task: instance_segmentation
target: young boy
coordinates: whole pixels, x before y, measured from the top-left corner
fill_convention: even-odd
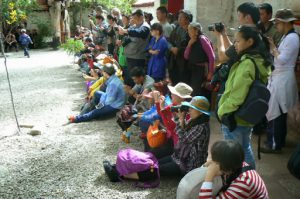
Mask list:
[[[21,32],[21,34],[19,38],[19,41],[21,45],[24,50],[24,56],[27,56],[29,59],[30,57],[28,50],[28,47],[29,43],[33,44],[33,43],[29,35],[26,34],[26,30],[24,29],[22,29]]]

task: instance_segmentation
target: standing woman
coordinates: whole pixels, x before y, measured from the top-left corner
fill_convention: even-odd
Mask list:
[[[117,22],[117,18],[111,15],[108,15],[107,18],[109,25],[107,32],[108,37],[107,40],[108,38],[107,44],[108,42],[108,50],[109,54],[114,55],[114,51],[116,40],[117,31],[116,31],[118,28],[118,26],[116,22]]]
[[[277,31],[284,35],[282,36],[278,49],[270,38],[271,53],[274,57],[274,65],[275,69],[272,73],[268,83],[268,88],[272,94],[269,103],[269,109],[267,113],[267,118],[269,122],[269,127],[268,131],[267,144],[261,151],[267,153],[279,153],[284,146],[287,132],[287,112],[297,105],[298,101],[298,90],[294,70],[299,50],[299,37],[294,29],[293,24],[296,19],[290,9],[281,9],[277,11],[274,19]]]
[[[203,86],[206,81],[211,79],[214,71],[214,67],[215,55],[212,46],[211,42],[208,37],[205,36],[202,32],[202,27],[200,23],[193,22],[188,25],[188,31],[190,39],[188,45],[185,50],[184,55],[185,59],[189,61],[188,67],[190,78],[190,82],[189,83],[193,89],[193,96],[197,95],[201,95],[205,96],[210,100],[210,91],[206,90]]]
[[[245,157],[245,161],[255,169],[255,162],[251,145],[250,143],[253,124],[245,121],[235,115],[235,112],[243,105],[252,84],[255,79],[255,64],[259,73],[259,79],[266,84],[271,71],[271,63],[267,62],[268,52],[266,49],[262,50],[259,44],[263,42],[259,33],[256,28],[247,26],[246,25],[240,27],[235,37],[235,47],[240,60],[231,66],[228,78],[225,86],[225,90],[218,104],[218,109],[217,113],[222,123],[222,127],[221,130],[224,136],[225,140],[234,140],[240,143],[244,149]],[[257,117],[254,114],[253,117]]]

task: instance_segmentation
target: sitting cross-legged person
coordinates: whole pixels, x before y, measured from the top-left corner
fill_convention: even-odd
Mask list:
[[[120,78],[115,75],[115,69],[112,64],[107,64],[103,66],[102,70],[103,76],[107,79],[105,83],[106,87],[106,92],[101,91],[97,91],[94,96],[96,97],[95,101],[97,101],[96,109],[93,110],[85,114],[76,116],[71,116],[68,118],[70,123],[76,123],[89,121],[93,119],[97,119],[106,117],[113,116],[124,106],[126,98],[126,95],[124,91],[124,87],[123,83],[120,79]]]
[[[174,147],[178,142],[178,136],[175,131],[176,125],[174,120],[174,116],[176,116],[176,113],[172,112],[171,107],[177,106],[186,100],[192,98],[191,94],[193,90],[191,87],[184,83],[179,83],[174,86],[168,86],[169,90],[171,94],[171,104],[167,105],[166,101],[166,97],[155,91],[153,94],[154,100],[156,106],[157,112],[161,119],[166,130],[166,134],[167,140],[165,144],[160,147],[156,148],[151,148],[148,143],[146,138],[144,141],[145,151],[148,151],[154,154],[156,158],[161,158],[172,154]],[[187,114],[186,119],[187,121],[189,118],[189,114]]]
[[[210,111],[209,113],[210,103],[206,98],[202,96],[196,96],[192,98],[191,102],[182,102],[181,107],[176,118],[176,128],[175,130],[179,138],[179,142],[175,145],[173,154],[159,159],[159,171],[161,176],[183,176],[190,171],[201,166],[201,165],[205,163],[208,155],[208,148],[210,133],[209,121]],[[190,116],[190,119],[187,123],[186,119],[187,109]]]

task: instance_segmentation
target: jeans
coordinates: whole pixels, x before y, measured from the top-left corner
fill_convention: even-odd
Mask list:
[[[167,156],[163,158],[158,160],[159,162],[159,171],[161,176],[181,176],[183,175],[179,166],[175,162],[172,158],[171,156]]]
[[[273,120],[268,122],[267,137],[267,143],[268,147],[269,147],[276,150],[280,150],[285,146],[285,142],[287,133],[287,114],[282,113],[282,114]]]
[[[241,144],[244,151],[245,157],[245,162],[246,162],[254,168],[255,168],[255,161],[251,145],[251,137],[252,127],[241,126],[237,126],[235,130],[231,132],[229,130],[225,125],[222,125],[221,128],[222,133],[223,133],[225,141],[226,140],[232,140],[236,141]]]
[[[106,105],[99,109],[95,109],[85,114],[76,116],[75,122],[77,123],[89,121],[93,119],[98,119],[102,118],[111,117],[115,115],[119,110],[114,108],[109,105]]]
[[[29,52],[28,45],[22,45],[22,47],[24,51],[24,56],[28,56],[29,58]]]

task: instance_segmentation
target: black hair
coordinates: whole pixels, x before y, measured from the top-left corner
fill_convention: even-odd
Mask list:
[[[220,169],[224,172],[230,172],[232,173],[241,170],[242,168],[245,157],[244,152],[242,147],[238,142],[234,141],[216,141],[212,146],[211,150],[211,154],[212,160],[216,162],[220,165]]]
[[[130,16],[125,14],[122,14],[122,17],[124,17],[128,19],[129,20],[130,20]]]
[[[149,22],[153,20],[153,16],[152,13],[145,13],[145,16],[146,20],[149,20]]]
[[[159,7],[155,10],[159,11],[167,16],[168,15],[168,11],[166,7],[165,6],[161,6]]]
[[[264,60],[264,64],[265,66],[269,66],[271,63],[269,51],[270,51],[270,46],[267,38],[260,33],[256,27],[252,27],[245,25],[239,27],[238,32],[239,33],[241,34],[242,38],[246,40],[253,39],[253,44],[250,48],[245,50],[241,53],[240,52],[239,57],[247,53],[250,54],[257,54],[261,55]]]
[[[175,19],[175,17],[172,13],[168,13],[167,17],[170,21],[170,23],[174,23]]]
[[[259,7],[258,5],[259,9],[265,10],[267,13],[268,14],[272,14],[273,13],[273,9],[271,4],[267,3],[263,3],[259,5]]]
[[[163,32],[163,28],[161,24],[159,23],[154,23],[151,27],[151,31],[154,30],[160,31],[159,32],[159,33],[161,36]]]
[[[142,68],[138,67],[134,67],[130,72],[131,77],[144,77],[145,76],[145,72]]]
[[[132,16],[136,16],[135,15],[139,17],[144,16],[144,12],[140,9],[137,9],[136,11],[132,13]]]
[[[185,18],[190,22],[194,21],[193,20],[193,16],[189,10],[188,10],[183,9],[179,11],[178,14],[178,15],[182,13],[183,15],[184,13]]]
[[[117,22],[117,18],[109,14],[108,16],[107,14],[107,19],[110,20],[114,20],[112,21]]]
[[[99,20],[100,20],[104,21],[104,17],[101,15],[97,14],[95,18]]]
[[[92,39],[89,37],[88,36],[85,40],[85,42],[92,42]]]
[[[260,15],[258,7],[252,2],[246,2],[238,6],[237,11],[238,11],[244,15],[250,15],[254,23],[257,24],[260,19]]]

